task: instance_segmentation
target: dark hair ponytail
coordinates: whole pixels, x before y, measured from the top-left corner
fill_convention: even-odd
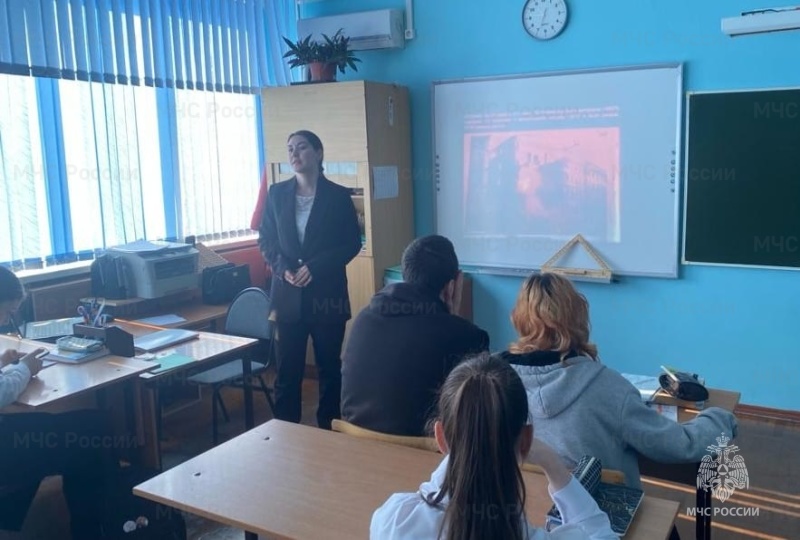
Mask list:
[[[438,406],[438,411],[449,450],[449,460],[441,491],[429,503],[438,505],[446,495],[451,499],[446,509],[441,533],[448,540],[480,540],[499,537],[505,540],[520,540],[524,538],[524,508],[526,495],[524,483],[518,462],[518,442],[523,428],[528,422],[528,404],[524,386],[518,375],[507,362],[484,354],[467,360],[456,367],[442,386]]]

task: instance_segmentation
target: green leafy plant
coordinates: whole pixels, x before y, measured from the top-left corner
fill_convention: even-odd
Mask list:
[[[320,50],[320,45],[316,42],[311,40],[311,36],[308,36],[295,42],[293,42],[284,36],[283,39],[289,48],[282,57],[288,59],[289,66],[293,68],[310,64],[316,62],[322,62]]]
[[[343,29],[339,29],[334,36],[322,35],[323,41],[319,42],[311,40],[311,35],[294,42],[283,36],[288,49],[283,57],[287,59],[291,68],[318,63],[335,66],[339,72],[344,73],[348,67],[354,71],[358,71],[356,63],[361,61],[350,48],[350,38],[343,33]]]
[[[361,61],[349,47],[350,43],[350,38],[344,35],[342,29],[339,29],[333,37],[328,36],[323,34],[324,42],[320,46],[321,52],[321,56],[325,57],[324,63],[335,64],[341,73],[345,73],[346,68],[349,67],[354,71],[358,71],[356,63]]]

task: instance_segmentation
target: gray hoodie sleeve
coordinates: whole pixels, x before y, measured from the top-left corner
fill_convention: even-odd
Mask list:
[[[666,463],[674,463],[698,461],[708,453],[707,447],[716,443],[716,438],[723,434],[730,438],[735,438],[737,431],[736,417],[730,412],[720,408],[712,407],[702,411],[698,416],[689,422],[677,423],[663,416],[643,403],[638,392],[631,392],[626,394],[622,410],[623,439],[626,444],[632,447],[639,453],[655,461]]]

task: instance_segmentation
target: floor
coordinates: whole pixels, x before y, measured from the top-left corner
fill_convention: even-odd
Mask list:
[[[736,443],[747,467],[749,482],[748,489],[738,490],[723,504],[714,499],[717,514],[713,519],[713,540],[794,539],[800,537],[800,465],[797,459],[800,454],[800,427],[781,422],[765,422],[742,418]],[[211,447],[210,400],[206,395],[204,400],[165,417],[163,448],[166,466],[173,466]],[[58,477],[44,481],[21,534],[0,533],[0,540],[34,539],[39,540],[64,540],[69,537],[64,528],[66,510],[60,494],[60,482]],[[681,505],[677,524],[682,540],[695,538],[693,517],[687,516],[687,509],[694,507],[694,489],[688,486],[646,479],[645,488],[648,494],[679,501]],[[243,533],[187,514],[188,539],[193,540],[243,540]],[[221,428],[221,437],[230,439],[244,430],[240,391],[232,390],[224,396],[232,419]],[[315,425],[316,381],[308,380],[304,383],[303,423]],[[254,396],[257,423],[265,422],[270,416],[263,394],[256,392]]]

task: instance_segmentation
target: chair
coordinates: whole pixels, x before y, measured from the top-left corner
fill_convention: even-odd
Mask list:
[[[218,444],[218,412],[221,411],[226,422],[229,418],[220,390],[225,387],[244,388],[246,384],[254,389],[264,391],[271,412],[274,416],[274,403],[271,395],[272,391],[264,382],[263,376],[273,361],[273,324],[268,318],[271,301],[266,292],[258,287],[249,287],[238,293],[229,306],[226,317],[225,326],[225,334],[260,339],[259,348],[265,349],[265,358],[264,362],[250,360],[251,373],[258,381],[258,387],[244,380],[242,359],[233,360],[214,368],[192,375],[188,380],[194,384],[211,386],[212,390],[212,436],[214,445]]]
[[[332,420],[332,430],[349,435],[420,449],[437,452],[440,452],[435,439],[427,437],[401,436],[383,433],[360,427],[343,420],[337,419]]]

